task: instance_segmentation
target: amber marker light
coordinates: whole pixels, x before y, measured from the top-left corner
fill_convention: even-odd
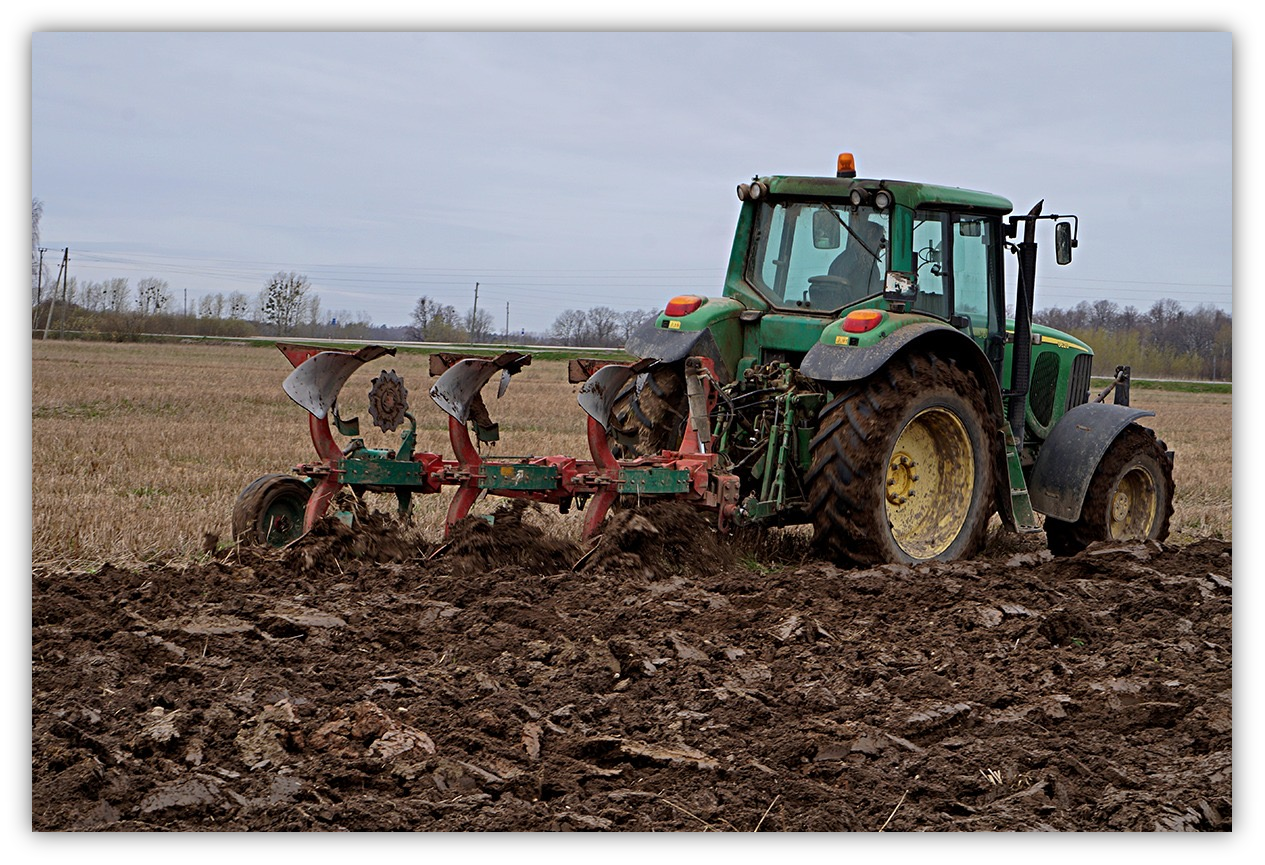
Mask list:
[[[672,298],[667,304],[665,311],[666,315],[672,317],[680,317],[685,316],[693,312],[702,306],[704,298],[696,296],[684,295]]]
[[[851,333],[862,333],[870,331],[879,325],[884,319],[884,314],[881,310],[867,309],[851,311],[845,318],[843,324],[843,331]]]

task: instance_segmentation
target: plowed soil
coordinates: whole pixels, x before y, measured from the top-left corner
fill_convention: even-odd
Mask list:
[[[508,508],[493,523],[472,518],[439,554],[400,543],[385,525],[355,531],[330,523],[286,551],[240,548],[209,564],[73,573],[38,570],[33,579],[32,825],[35,830],[936,831],[956,830],[1223,831],[1231,828],[1231,546],[1212,539],[1181,548],[1152,544],[1094,547],[1071,558],[1053,558],[1036,538],[993,540],[982,559],[952,564],[851,570],[804,555],[770,566],[718,542],[705,523],[672,509],[617,512],[599,549],[577,565],[585,550],[542,534],[528,509]]]

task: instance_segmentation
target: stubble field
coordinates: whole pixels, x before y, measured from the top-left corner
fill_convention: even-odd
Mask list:
[[[314,458],[304,413],[280,389],[291,367],[275,348],[237,345],[133,345],[53,341],[33,343],[32,394],[33,559],[38,565],[191,561],[202,555],[208,532],[230,543],[229,517],[233,501],[249,480]],[[1148,422],[1176,453],[1173,541],[1231,537],[1231,396],[1134,389],[1133,404],[1158,412]],[[567,383],[565,362],[536,361],[516,377],[503,400],[488,399],[493,419],[502,423],[501,453],[587,455],[583,413],[574,400],[579,386]],[[393,369],[405,379],[411,409],[419,424],[419,448],[451,457],[444,415],[426,395],[431,383],[426,354],[399,354],[365,366],[344,387],[340,400],[344,416],[360,415],[362,436],[370,448],[398,445],[398,433],[384,434],[371,424],[366,401],[370,379],[383,369]],[[414,536],[420,541],[438,539],[447,498],[444,494],[418,499]],[[579,527],[573,518],[559,532]]]

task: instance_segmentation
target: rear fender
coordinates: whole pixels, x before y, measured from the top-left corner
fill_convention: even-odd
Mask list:
[[[907,350],[911,353],[934,353],[942,359],[954,359],[980,381],[989,410],[999,421],[1002,417],[1002,404],[999,386],[987,357],[972,339],[954,328],[934,322],[924,322],[903,327],[878,342],[868,346],[844,346],[818,342],[807,352],[799,371],[809,377],[826,383],[842,383],[861,380],[875,373],[897,354]]]
[[[1047,516],[1067,522],[1079,520],[1086,494],[1094,474],[1108,449],[1125,427],[1140,418],[1155,415],[1152,411],[1105,403],[1086,403],[1071,409],[1059,420],[1041,447],[1029,479],[1029,492],[1033,509]]]
[[[657,325],[657,320],[652,319],[632,332],[624,349],[629,353],[640,358],[652,358],[664,364],[678,362],[692,356],[703,356],[712,361],[718,377],[724,385],[733,380],[734,371],[724,358],[710,326],[697,331],[688,331],[662,328]]]

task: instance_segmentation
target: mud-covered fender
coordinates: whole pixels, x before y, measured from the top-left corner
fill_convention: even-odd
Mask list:
[[[989,409],[997,418],[1003,417],[1000,390],[988,359],[975,341],[952,327],[934,322],[924,322],[903,327],[873,345],[865,346],[843,346],[819,342],[808,351],[800,367],[800,372],[809,377],[824,382],[846,382],[860,380],[876,372],[898,353],[907,348],[925,353],[934,353],[944,359],[952,358],[976,375],[982,386]]]
[[[639,358],[652,358],[664,363],[673,363],[691,356],[702,356],[712,360],[717,374],[723,385],[732,381],[734,373],[725,360],[710,327],[697,331],[672,330],[659,327],[654,318],[635,329],[626,342],[625,351]]]
[[[1086,403],[1071,409],[1059,420],[1041,447],[1029,479],[1029,495],[1034,510],[1047,516],[1067,522],[1074,522],[1079,519],[1086,494],[1094,474],[1108,449],[1125,427],[1140,418],[1155,415],[1153,411],[1105,403]]]

